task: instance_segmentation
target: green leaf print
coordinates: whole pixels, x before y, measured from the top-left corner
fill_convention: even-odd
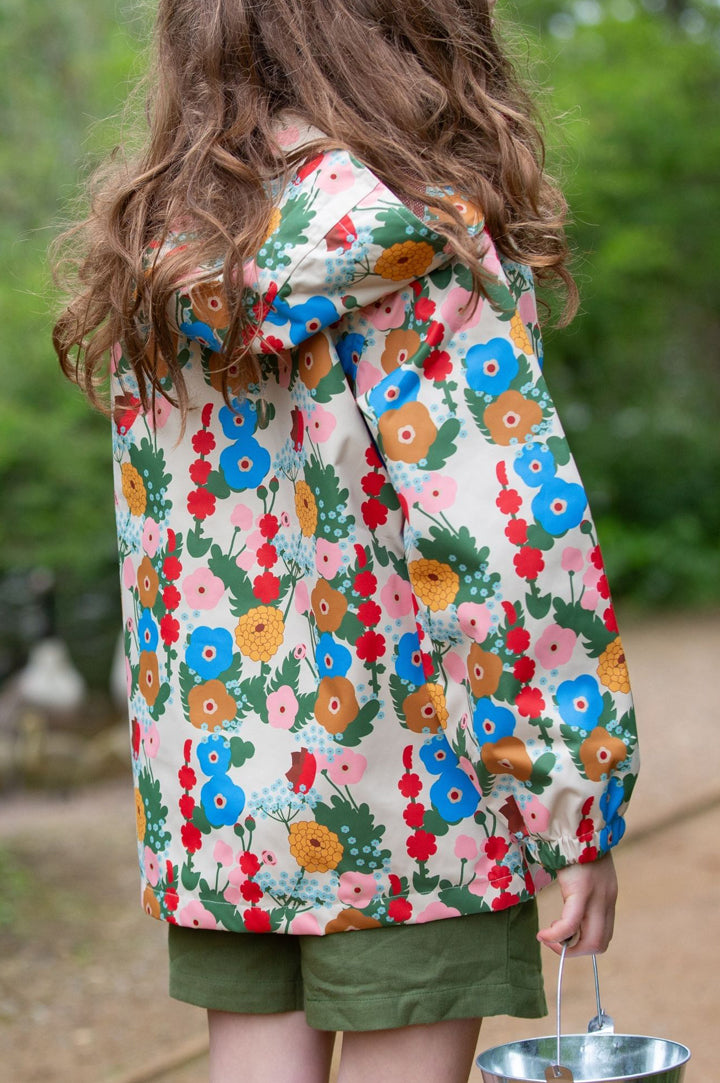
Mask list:
[[[168,700],[170,696],[171,689],[169,683],[165,683],[160,686],[157,697],[152,705],[148,705],[148,713],[153,720],[157,721],[163,715]]]
[[[501,675],[497,689],[493,694],[493,698],[505,703],[514,703],[516,697],[520,689],[521,685],[520,681],[508,670],[504,669]]]
[[[484,397],[467,387],[464,392],[465,402],[476,427],[480,432],[490,443],[494,443],[489,429],[485,423],[484,418],[484,413],[488,405]]]
[[[230,738],[231,760],[232,767],[241,767],[250,759],[255,755],[255,747],[251,742],[245,741],[237,736]]]
[[[277,669],[267,685],[267,693],[276,692],[282,685],[289,685],[293,691],[297,696],[297,683],[299,678],[300,668],[300,660],[294,657],[294,655],[291,651],[285,658]]]
[[[462,914],[476,913],[490,910],[488,905],[483,903],[482,898],[471,893],[466,885],[453,885],[446,888],[441,888],[439,892],[439,898],[445,905],[456,908]]]
[[[346,378],[341,365],[337,364],[332,366],[328,373],[321,378],[314,391],[313,400],[321,403],[327,403],[335,396],[342,392],[346,385]]]
[[[332,466],[323,466],[317,458],[310,457],[305,465],[304,472],[305,480],[315,496],[318,506],[318,517],[315,533],[317,537],[322,537],[335,542],[341,537],[347,537],[355,520],[349,515],[342,523],[338,517],[348,500],[348,490],[341,487],[338,477]]]
[[[404,708],[404,702],[407,696],[419,686],[412,685],[394,673],[389,676],[389,684],[392,701],[396,718],[400,721],[404,723],[406,720]]]
[[[419,894],[429,894],[434,891],[438,884],[440,879],[439,875],[429,876],[424,869],[413,872],[413,888]]]
[[[455,454],[457,449],[454,442],[461,428],[461,422],[456,418],[449,418],[441,426],[422,464],[424,468],[430,471],[439,470],[445,466],[449,458]]]
[[[209,475],[204,487],[219,499],[226,499],[230,496],[231,490],[223,474],[218,470],[212,470]]]
[[[147,438],[143,438],[138,445],[131,446],[129,453],[131,463],[139,473],[143,481],[147,495],[146,513],[158,522],[162,521],[171,507],[171,503],[166,497],[166,492],[171,480],[170,475],[166,473],[166,465],[163,450],[156,450]]]
[[[146,827],[144,841],[156,854],[162,852],[170,841],[170,834],[165,828],[168,809],[162,802],[162,795],[159,780],[153,779],[147,769],[143,767],[138,776],[138,787],[142,800],[146,818]]]
[[[235,558],[224,554],[218,545],[212,545],[208,562],[211,572],[223,581],[228,588],[230,599],[230,608],[235,616],[240,617],[259,604],[257,599],[253,592],[252,584],[246,572],[237,565]]]
[[[354,645],[361,634],[365,631],[365,627],[360,621],[356,614],[349,610],[345,614],[335,633],[337,637],[346,641]]]
[[[471,271],[467,266],[457,261],[452,268],[457,285],[466,290],[471,292],[473,288],[473,280]]]
[[[546,441],[547,446],[553,455],[556,463],[561,466],[565,465],[570,461],[571,455],[569,446],[567,441],[564,437],[556,436],[551,436]]]
[[[551,782],[550,773],[556,761],[556,756],[550,752],[544,752],[533,765],[531,777],[525,784],[530,791],[535,794],[542,794]]]
[[[426,831],[437,836],[441,836],[447,834],[449,827],[448,823],[435,808],[430,808],[424,813],[422,828]]]
[[[540,595],[535,589],[533,584],[531,584],[531,589],[526,593],[525,598],[526,607],[530,616],[539,620],[545,618],[549,612],[552,601],[552,597],[550,593]]]
[[[560,734],[572,758],[574,764],[583,777],[587,777],[585,773],[585,768],[579,754],[580,746],[587,735],[585,731],[579,730],[575,730],[563,723],[560,726]]]
[[[609,631],[601,619],[590,611],[583,609],[579,602],[565,602],[560,599],[555,599],[554,608],[557,625],[574,631],[583,638],[583,643],[591,658],[598,658],[608,645],[615,637],[616,633]]]
[[[346,728],[340,736],[342,745],[348,747],[357,746],[363,738],[373,731],[372,722],[380,708],[380,703],[374,699],[367,702],[360,710],[357,716]]]
[[[452,264],[448,264],[438,268],[427,277],[432,282],[436,289],[444,290],[449,286],[453,273],[454,268]]]
[[[344,872],[351,871],[371,872],[383,868],[383,863],[391,857],[390,850],[380,849],[385,827],[377,825],[368,805],[364,803],[357,807],[347,799],[333,794],[329,805],[322,803],[315,806],[314,813],[316,821],[332,830],[339,838],[343,846],[343,855],[335,871],[340,875]]]
[[[201,558],[207,553],[212,543],[212,537],[205,537],[200,533],[201,527],[197,523],[193,530],[188,531],[187,538],[187,548],[189,555],[195,558]]]
[[[539,523],[532,523],[528,526],[527,533],[527,541],[530,546],[546,551],[551,549],[555,543],[556,539],[551,536]]]
[[[238,716],[242,717],[255,712],[263,721],[267,722],[266,690],[266,680],[261,674],[240,681],[237,694],[238,708]],[[234,661],[233,668],[237,665],[238,671],[242,670],[243,662],[242,657],[238,655]]]
[[[191,821],[196,828],[203,834],[208,834],[212,831],[212,827],[202,807],[200,804],[196,804],[193,809]]]
[[[184,888],[188,891],[194,891],[200,879],[200,872],[195,870],[187,863],[185,863],[182,868],[181,875],[181,881]]]

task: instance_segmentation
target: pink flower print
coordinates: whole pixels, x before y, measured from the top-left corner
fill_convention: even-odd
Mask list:
[[[482,642],[487,636],[491,623],[491,614],[489,608],[483,604],[471,602],[465,602],[458,606],[457,613],[461,630],[468,636],[476,642]]]
[[[246,539],[247,547],[254,551],[258,550],[260,546],[264,544],[266,540],[259,528],[251,532]]]
[[[441,308],[443,320],[448,330],[455,332],[461,329],[475,326],[479,321],[483,307],[483,299],[480,297],[478,304],[473,308],[471,292],[457,286],[449,292]]]
[[[584,566],[584,559],[582,551],[574,547],[566,547],[563,551],[561,561],[561,565],[564,571],[580,573]]]
[[[336,424],[336,418],[331,412],[318,405],[315,408],[310,416],[306,418],[306,428],[311,439],[315,443],[322,443],[328,440],[335,428]]]
[[[359,395],[363,395],[370,390],[383,379],[384,373],[365,359],[361,359],[358,365],[356,373],[356,388]]]
[[[367,759],[362,755],[346,749],[328,765],[328,774],[331,780],[338,785],[357,783],[362,777],[367,766]]]
[[[301,615],[307,613],[310,608],[310,600],[307,585],[304,580],[300,580],[296,585],[294,595],[294,603],[296,611]]]
[[[531,325],[538,322],[537,313],[537,308],[534,295],[532,291],[526,289],[521,296],[518,305],[518,311],[523,321],[526,325]]]
[[[452,477],[434,474],[432,478],[424,484],[419,499],[420,506],[428,513],[433,514],[446,510],[455,503],[457,491],[457,484]]]
[[[396,573],[392,573],[388,578],[380,594],[383,604],[389,616],[395,618],[404,616],[412,611],[412,590],[410,582]]]
[[[551,624],[545,629],[535,645],[534,652],[536,657],[544,668],[550,670],[563,665],[569,660],[573,652],[577,639],[576,633],[570,629],[563,628],[555,624]]]
[[[110,352],[111,364],[111,372],[114,373],[117,371],[117,366],[122,358],[123,356],[123,351],[120,343],[115,343],[112,347]]]
[[[234,860],[234,854],[232,849],[225,841],[218,840],[215,845],[213,852],[213,858],[216,863],[225,867],[233,866]]]
[[[223,893],[223,896],[226,901],[232,905],[237,906],[243,901],[239,886],[231,884],[229,884]]]
[[[289,351],[281,351],[277,354],[278,362],[278,382],[279,386],[285,389],[289,388],[292,372],[292,361]]]
[[[126,686],[128,699],[130,698],[132,691],[132,671],[129,660],[126,656],[125,659],[125,668]]]
[[[151,558],[155,557],[159,544],[160,536],[159,528],[156,522],[151,518],[146,518],[143,529],[141,542],[144,552]]]
[[[451,651],[443,657],[443,667],[450,678],[461,685],[467,675],[466,670],[466,666],[459,654]]]
[[[157,855],[147,846],[145,846],[143,856],[143,864],[145,877],[147,881],[151,886],[155,887],[159,881],[160,875],[160,870]]]
[[[305,658],[307,651],[306,644],[299,644],[294,648],[293,653],[294,659],[301,660]]]
[[[246,547],[236,556],[235,561],[236,565],[243,570],[249,571],[254,567],[255,563],[256,555],[254,550]]]
[[[533,869],[532,876],[536,893],[553,882],[553,878],[550,873],[540,866]]]
[[[359,909],[363,909],[368,906],[377,892],[377,888],[374,876],[351,871],[342,874],[339,879],[338,890],[338,897],[343,904],[353,906]]]
[[[299,142],[301,133],[299,127],[295,125],[288,125],[278,129],[275,134],[276,139],[279,145],[285,147],[290,147]]]
[[[465,835],[460,835],[456,840],[454,850],[455,856],[462,860],[473,861],[477,858],[478,852],[476,841],[471,836]]]
[[[182,587],[187,603],[195,610],[208,610],[216,607],[225,590],[225,585],[221,579],[213,574],[208,568],[202,568],[183,578]]]
[[[282,685],[276,691],[269,694],[266,700],[269,724],[274,728],[283,729],[290,729],[295,721],[299,707],[298,701],[290,685]]]
[[[439,901],[435,901],[429,905],[416,916],[416,923],[424,923],[436,920],[460,916],[460,911]]]
[[[603,573],[602,569],[598,568],[594,565],[590,564],[587,568],[583,576],[582,582],[585,587],[592,589],[596,587]]]
[[[333,579],[340,569],[342,565],[343,561],[342,551],[339,544],[330,542],[325,539],[321,538],[317,540],[316,549],[316,566],[318,571],[324,578],[329,580]]]
[[[488,879],[488,875],[491,868],[495,867],[495,861],[482,853],[473,867],[474,877],[472,883],[468,884],[468,888],[471,893],[478,896],[482,896],[486,894],[489,886]]]
[[[351,187],[354,181],[354,175],[352,169],[348,166],[334,166],[331,159],[327,164],[322,166],[318,171],[317,178],[317,185],[323,191],[330,193],[339,192]]]
[[[156,724],[153,722],[143,737],[143,744],[146,755],[153,760],[156,757],[159,749],[159,733]]]
[[[290,925],[290,931],[292,935],[322,935],[322,930],[316,917],[312,913],[306,912],[295,915]]]
[[[261,858],[264,864],[271,867],[277,865],[277,857],[275,853],[266,849],[261,852]]]
[[[130,589],[134,587],[136,583],[136,573],[131,556],[127,556],[123,562],[122,571],[123,585],[126,589]]]
[[[253,524],[253,514],[250,508],[245,505],[240,503],[235,506],[230,516],[230,521],[233,526],[244,531],[250,530]]]
[[[157,431],[163,428],[167,422],[173,409],[172,404],[163,396],[155,396],[155,400],[152,409],[147,419],[151,427]]]
[[[535,795],[523,807],[521,812],[527,828],[531,834],[536,834],[545,832],[548,828],[550,817],[550,811]]]
[[[600,599],[599,591],[592,589],[584,592],[580,600],[580,603],[583,609],[590,611],[595,611]]]
[[[282,526],[286,528],[290,526],[291,520],[288,512],[284,511],[280,513],[280,522]]]
[[[406,298],[402,293],[395,293],[381,299],[364,309],[364,313],[375,328],[383,331],[397,328],[401,326],[405,320]]]
[[[475,788],[480,794],[482,792],[477,774],[470,760],[464,756],[458,756],[458,765],[468,777]],[[465,724],[462,728],[466,728],[467,722],[467,716],[463,714],[463,720],[465,720]]]

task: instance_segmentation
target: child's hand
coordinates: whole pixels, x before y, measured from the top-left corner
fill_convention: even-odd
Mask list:
[[[561,953],[563,942],[579,934],[568,954],[576,955],[599,954],[606,950],[612,936],[617,895],[617,880],[611,854],[595,862],[570,865],[558,871],[557,877],[563,898],[563,909],[560,917],[538,933],[538,939],[557,954]]]

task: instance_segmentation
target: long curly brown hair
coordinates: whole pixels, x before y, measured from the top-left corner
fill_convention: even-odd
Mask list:
[[[169,368],[179,407],[187,409],[186,389],[174,353],[166,312],[171,296],[199,265],[223,263],[230,318],[222,352],[228,364],[248,340],[241,267],[262,245],[273,210],[267,180],[288,175],[298,156],[284,153],[275,138],[280,116],[290,111],[326,135],[302,155],[325,148],[347,148],[402,199],[445,211],[439,228],[472,271],[477,294],[484,293],[477,248],[464,226],[432,193],[448,186],[482,208],[488,228],[501,254],[532,267],[540,279],[565,285],[567,319],[576,307],[576,290],[567,266],[564,197],[544,171],[544,148],[532,102],[520,85],[493,26],[492,0],[176,0],[160,0],[150,69],[145,144],[135,158],[118,151],[93,179],[89,217],[58,240],[58,265],[69,299],[54,328],[54,343],[63,370],[100,407],[109,351],[120,341],[136,373],[143,402],[159,391],[158,358]],[[147,275],[147,246],[164,238],[180,223],[192,229],[193,243],[161,259]]]

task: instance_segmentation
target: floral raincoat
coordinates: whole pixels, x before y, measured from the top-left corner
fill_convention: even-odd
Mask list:
[[[162,397],[145,413],[120,348],[113,357],[116,500],[142,897],[148,914],[181,925],[239,931],[315,934],[433,920],[509,907],[534,895],[564,863],[593,861],[620,839],[637,768],[635,727],[625,662],[587,501],[541,372],[541,346],[531,276],[524,268],[501,262],[474,209],[456,201],[482,249],[488,296],[472,308],[470,273],[433,229],[433,213],[418,217],[349,152],[310,154],[279,198],[266,241],[248,271],[262,380],[243,394],[232,370],[233,410],[222,401],[218,356],[225,328],[225,300],[219,272],[177,292],[172,315],[178,353],[193,404],[182,436],[178,412]],[[289,127],[281,136],[287,145],[310,136]]]

